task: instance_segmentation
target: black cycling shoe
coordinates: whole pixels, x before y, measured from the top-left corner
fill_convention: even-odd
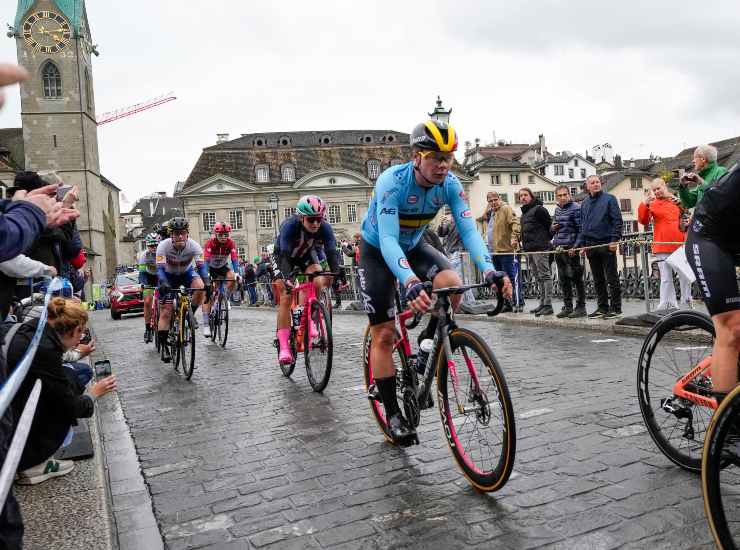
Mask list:
[[[389,430],[389,434],[394,444],[406,447],[419,443],[418,437],[415,429],[409,424],[400,411],[391,416],[388,422]]]
[[[163,362],[168,363],[172,360],[168,345],[164,344],[161,349],[161,358]]]

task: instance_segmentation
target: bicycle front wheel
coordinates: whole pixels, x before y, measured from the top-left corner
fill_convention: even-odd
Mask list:
[[[739,385],[723,401],[713,417],[706,435],[702,459],[702,488],[705,512],[717,547],[722,550],[737,549],[740,542],[740,392]]]
[[[651,329],[641,349],[637,372],[637,392],[640,409],[648,432],[660,450],[673,462],[684,469],[698,473],[701,468],[701,457],[706,431],[713,413],[712,409],[675,396],[672,390],[677,381],[711,356],[714,338],[714,330],[711,320],[698,312],[680,311],[665,317]],[[711,381],[705,373],[699,373],[690,383],[694,392],[707,397],[711,396]]]
[[[217,338],[221,347],[225,347],[228,336],[229,322],[229,310],[226,296],[223,294],[219,294],[219,297],[217,313]]]
[[[516,442],[514,411],[506,382],[501,367],[489,347],[476,333],[456,327],[449,335],[452,357],[448,357],[443,349],[437,355],[437,377],[438,403],[444,432],[453,457],[469,481],[479,490],[489,492],[498,490],[507,482],[513,468]]]
[[[181,316],[181,326],[179,342],[179,353],[182,364],[183,372],[186,380],[191,380],[193,373],[195,361],[195,335],[193,313],[189,306],[186,307]]]
[[[331,373],[333,354],[333,346],[331,320],[325,305],[317,300],[313,300],[310,305],[310,309],[306,318],[306,325],[304,329],[304,359],[309,382],[314,391],[322,392],[328,383]]]

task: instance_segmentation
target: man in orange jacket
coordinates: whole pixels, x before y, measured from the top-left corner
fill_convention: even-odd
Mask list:
[[[664,260],[672,253],[681,246],[685,239],[685,234],[679,228],[679,222],[681,214],[680,200],[669,193],[664,180],[657,178],[651,182],[649,191],[646,188],[646,200],[639,205],[638,212],[638,222],[647,227],[653,221],[653,238],[654,242],[652,250],[657,259],[661,277],[659,309],[669,309],[677,307],[675,291],[673,281],[673,268]],[[681,307],[691,308],[691,283],[679,270],[678,274],[681,290]]]

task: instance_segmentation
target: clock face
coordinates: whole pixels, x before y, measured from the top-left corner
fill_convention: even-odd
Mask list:
[[[63,51],[68,48],[69,42],[72,37],[72,31],[69,24],[65,18],[58,14],[52,11],[39,11],[29,16],[23,23],[23,36],[27,44],[35,50],[42,53],[53,54]]]

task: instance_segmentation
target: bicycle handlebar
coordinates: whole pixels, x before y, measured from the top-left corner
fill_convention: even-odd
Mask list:
[[[464,285],[453,287],[448,287],[433,289],[433,286],[431,282],[424,282],[424,290],[428,293],[437,294],[443,296],[462,294],[471,289],[480,288],[486,288],[490,286],[486,283],[479,283],[468,285]],[[503,287],[503,280],[499,281],[496,281],[496,303],[493,310],[487,313],[492,316],[499,315],[505,304],[502,291]],[[414,326],[418,325],[418,320]]]

